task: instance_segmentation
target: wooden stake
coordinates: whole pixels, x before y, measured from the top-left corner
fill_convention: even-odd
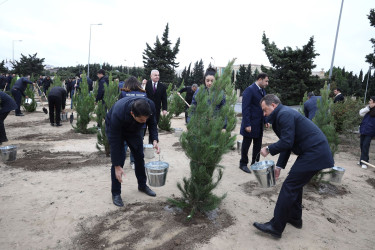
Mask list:
[[[375,166],[363,160],[361,160],[361,164],[362,163],[368,166],[375,168]]]

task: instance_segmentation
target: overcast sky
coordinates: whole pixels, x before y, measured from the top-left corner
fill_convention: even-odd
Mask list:
[[[316,52],[320,54],[315,60],[316,70],[329,70],[340,9],[341,0],[265,0],[259,1],[231,0],[200,1],[194,0],[185,1],[171,0],[148,1],[92,0],[0,0],[0,61],[4,59],[12,59],[12,40],[22,40],[22,42],[14,42],[14,58],[19,59],[21,53],[25,55],[38,53],[38,57],[45,58],[45,64],[56,66],[71,66],[79,64],[87,64],[88,59],[90,24],[102,23],[102,26],[92,26],[90,63],[100,63],[107,62],[113,65],[143,66],[142,54],[148,42],[152,47],[158,35],[160,39],[168,22],[170,27],[169,38],[174,46],[178,37],[182,40],[177,60],[182,68],[195,61],[203,59],[206,68],[210,62],[217,66],[225,66],[230,59],[237,58],[236,64],[257,64],[270,65],[264,52],[261,40],[263,32],[280,48],[287,46],[300,48],[307,43],[310,37],[314,35]],[[361,69],[367,72],[369,65],[365,61],[365,56],[373,51],[369,39],[375,36],[375,28],[370,26],[367,16],[371,8],[375,8],[375,0],[345,0],[343,9],[334,65],[358,74]]]

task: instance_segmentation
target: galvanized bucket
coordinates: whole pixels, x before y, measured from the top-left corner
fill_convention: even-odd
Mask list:
[[[159,161],[155,161],[145,164],[145,166],[146,172],[150,186],[157,187],[163,186],[165,185],[169,164],[165,162]]]
[[[150,159],[154,158],[154,149],[152,144],[145,144],[143,145],[144,151],[144,157],[148,159]]]
[[[11,145],[10,146],[0,147],[1,154],[2,158],[2,160],[4,163],[14,161],[16,160],[17,152],[17,146]]]
[[[238,140],[237,143],[237,148],[238,154],[240,154],[241,156],[242,144],[242,140]]]
[[[61,113],[60,115],[61,121],[66,122],[64,121],[68,121],[67,113]]]
[[[345,172],[345,169],[341,167],[334,166],[332,169],[333,172],[331,173],[331,177],[330,181],[333,182],[337,183],[341,183],[342,178]]]
[[[23,104],[27,105],[31,105],[32,103],[32,99],[30,98],[26,98],[25,101],[25,103]]]
[[[276,184],[274,172],[275,165],[274,161],[270,160],[266,160],[268,161],[261,161],[251,165],[251,169],[255,175],[257,180],[261,187],[266,188],[274,186]]]
[[[183,129],[181,128],[176,128],[175,127],[174,132],[175,137],[180,137],[183,131]]]

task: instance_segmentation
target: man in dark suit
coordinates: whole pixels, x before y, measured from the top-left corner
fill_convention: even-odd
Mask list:
[[[311,92],[307,94],[308,99],[304,104],[304,111],[305,117],[306,117],[311,120],[313,119],[318,108],[317,105],[317,101],[318,99],[321,100],[321,96],[315,96],[313,92]]]
[[[160,112],[162,108],[163,115],[167,115],[167,99],[166,86],[160,82],[159,81],[160,78],[159,71],[155,69],[151,71],[150,78],[152,78],[148,81],[147,81],[145,90],[146,90],[147,97],[153,101],[155,105],[156,112],[155,116],[156,120],[157,125],[158,124],[160,116]],[[143,81],[146,82],[145,78]]]
[[[337,88],[335,89],[334,90],[335,97],[334,99],[334,103],[338,102],[342,102],[344,101],[344,97],[342,93],[341,94],[341,89]]]
[[[193,86],[187,86],[183,88],[179,91],[177,93],[180,97],[183,92],[186,92],[185,101],[190,105],[191,105],[194,93],[198,89],[198,85],[196,84],[191,85]],[[188,112],[189,106],[185,104],[185,122],[187,123],[188,116]]]
[[[1,91],[0,92],[0,144],[1,146],[2,142],[6,142],[8,141],[4,125],[4,121],[8,115],[10,111],[17,109],[18,106],[17,105],[15,101],[10,96],[5,93]]]
[[[98,92],[96,97],[96,101],[94,102],[98,103],[101,99],[102,101],[104,97],[104,84],[109,84],[109,80],[107,76],[105,74],[105,70],[101,69],[97,72],[98,82]]]
[[[249,161],[248,158],[248,153],[250,146],[253,140],[253,149],[251,165],[258,161],[260,156],[259,154],[261,147],[262,143],[263,129],[265,122],[262,110],[260,105],[260,101],[262,97],[266,95],[265,89],[268,85],[269,79],[266,73],[260,73],[257,77],[257,81],[245,89],[243,93],[242,104],[242,119],[240,133],[243,137],[242,147],[241,152],[241,157],[239,167],[242,170],[247,173],[252,173],[247,166]]]
[[[144,97],[124,97],[116,102],[107,114],[105,122],[106,126],[106,133],[110,147],[112,166],[111,170],[112,188],[111,190],[113,203],[117,206],[123,207],[123,202],[121,196],[121,189],[122,175],[124,174],[123,167],[125,159],[124,141],[129,146],[134,155],[135,165],[135,173],[138,183],[138,190],[150,196],[157,196],[146,184],[147,179],[144,166],[143,139],[141,133],[144,124],[147,123],[150,130],[150,136],[152,139],[154,148],[160,153],[160,150],[158,144],[158,136],[157,127],[154,115],[155,111],[154,103],[150,100]]]
[[[17,108],[15,111],[15,115],[18,116],[24,116],[24,114],[20,112],[20,107],[22,99],[22,95],[23,96],[26,98],[28,98],[24,93],[27,87],[27,84],[34,84],[29,80],[30,76],[26,76],[28,77],[22,77],[15,82],[11,92],[15,100],[18,107]]]
[[[313,176],[322,169],[333,167],[334,162],[328,142],[322,131],[310,120],[303,116],[298,112],[288,107],[282,105],[278,97],[274,95],[266,95],[261,101],[261,106],[265,116],[269,117],[268,121],[272,124],[272,128],[278,137],[279,141],[267,147],[261,148],[261,153],[265,158],[269,153],[272,155],[280,154],[276,165],[275,174],[276,179],[279,177],[281,169],[284,169],[292,152],[298,156],[282,186],[274,211],[274,217],[268,222],[263,224],[255,222],[253,225],[261,231],[270,234],[275,237],[280,238],[287,223],[289,223],[297,228],[302,228],[302,200],[303,186],[308,183]]]
[[[61,110],[64,114],[65,113],[66,99],[67,92],[66,91],[63,87],[59,87],[57,86],[52,88],[49,92],[48,96],[49,114],[50,122],[51,126],[55,126],[55,120],[56,122],[56,126],[62,126],[60,122],[61,120]],[[56,120],[54,116],[55,112],[55,108],[56,110]]]

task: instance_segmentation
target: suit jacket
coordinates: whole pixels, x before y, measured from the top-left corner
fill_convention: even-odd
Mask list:
[[[67,92],[66,91],[63,87],[55,86],[49,91],[48,96],[49,97],[51,96],[60,98],[61,99],[61,103],[62,109],[65,109],[66,103],[66,96]]]
[[[181,94],[184,92],[186,92],[186,94],[185,101],[189,104],[193,103],[192,102],[193,96],[195,92],[196,91],[193,91],[191,86],[187,86],[183,88],[178,92]]]
[[[17,104],[16,103],[12,97],[11,97],[7,94],[1,91],[0,92],[0,100],[1,98],[0,105],[0,114],[8,113],[9,112],[18,108]]]
[[[107,76],[105,75],[100,79],[98,81],[98,92],[96,98],[96,102],[101,101],[99,100],[103,100],[104,96],[104,83],[109,84],[109,80]]]
[[[272,127],[279,139],[279,141],[269,146],[269,151],[272,156],[281,153],[277,162],[277,166],[285,168],[291,152],[299,156],[292,167],[291,172],[298,172],[315,171],[333,167],[334,162],[328,142],[322,131],[310,120],[303,116],[298,112],[288,107],[279,104],[269,117],[268,121],[272,123]]]
[[[343,94],[340,93],[340,94],[335,97],[334,99],[334,103],[342,101],[344,101],[344,97]]]
[[[157,85],[157,90],[156,88],[155,94],[153,90],[153,85],[151,80],[150,80],[148,81],[147,81],[145,90],[146,90],[147,97],[153,101],[155,105],[155,107],[157,114],[160,114],[160,110],[167,110],[167,99],[166,86],[159,81]]]
[[[25,95],[24,93],[27,87],[27,84],[33,84],[29,79],[25,77],[23,77],[19,78],[15,83],[14,82],[13,89],[18,89],[22,95],[22,96],[26,96]]]
[[[304,111],[305,117],[306,117],[311,120],[313,119],[318,108],[317,105],[317,100],[320,99],[321,101],[321,96],[311,96],[309,100],[307,100],[304,104]]]
[[[240,133],[241,135],[246,137],[257,138],[262,137],[263,133],[263,128],[265,121],[262,109],[260,103],[261,98],[266,94],[265,90],[263,89],[260,90],[254,82],[253,84],[246,88],[243,93],[242,104],[242,119]],[[251,126],[251,132],[249,133],[244,129],[249,126]]]

